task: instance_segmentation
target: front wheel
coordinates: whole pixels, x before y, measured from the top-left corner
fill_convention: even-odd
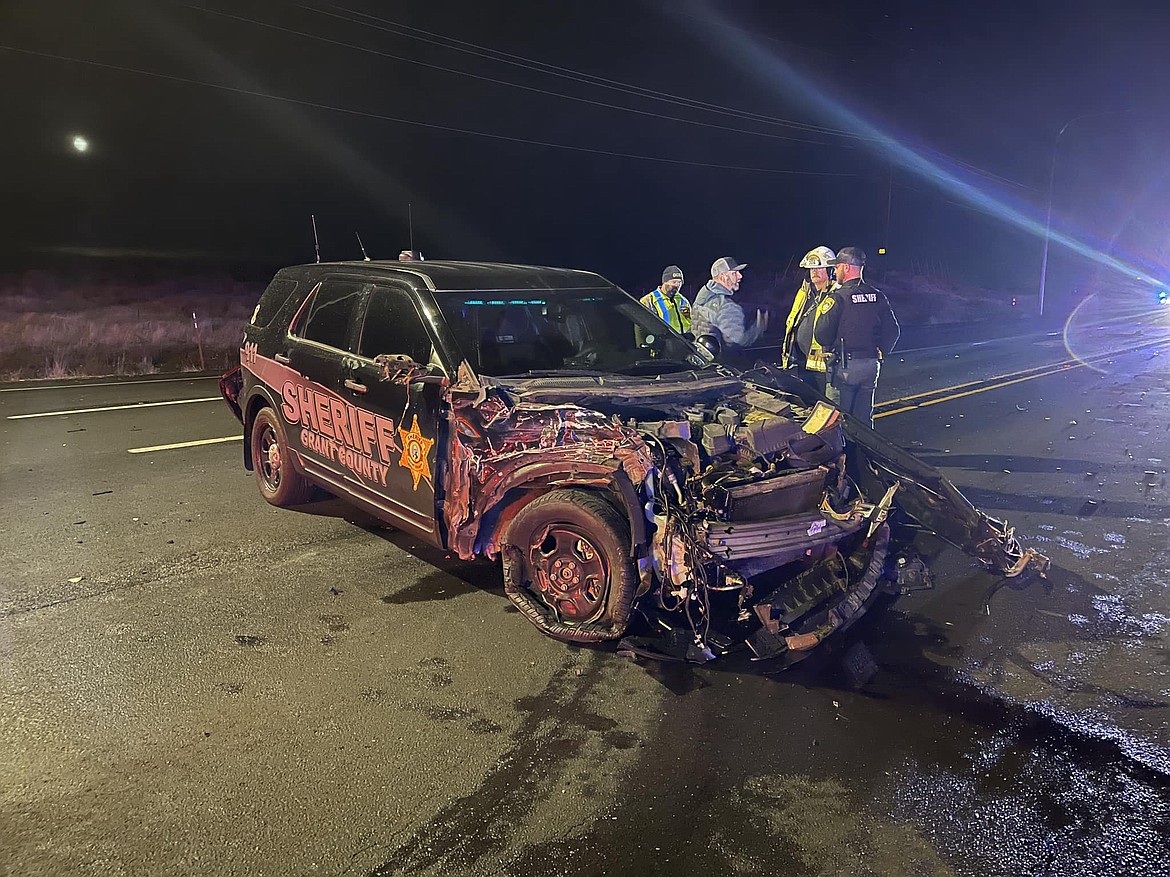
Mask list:
[[[629,551],[629,530],[627,520],[602,496],[582,490],[555,490],[529,503],[516,516],[509,527],[501,553],[506,594],[532,623],[553,638],[578,642],[594,642],[622,636],[628,623],[638,580]]]
[[[262,496],[271,504],[280,507],[300,505],[308,501],[312,491],[312,485],[294,468],[288,443],[283,426],[272,408],[264,407],[257,412],[251,430],[251,451],[256,480]]]

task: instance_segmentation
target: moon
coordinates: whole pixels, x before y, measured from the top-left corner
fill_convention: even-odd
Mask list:
[[[73,149],[79,153],[86,153],[89,149],[89,141],[83,135],[74,135],[71,142],[72,142]]]

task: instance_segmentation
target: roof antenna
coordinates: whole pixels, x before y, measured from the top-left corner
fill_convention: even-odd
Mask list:
[[[316,261],[319,265],[320,261],[320,253],[317,229],[315,221],[315,215],[311,214],[311,221],[313,230],[315,247]]]
[[[408,201],[408,220],[410,244],[411,251],[414,251],[413,227],[412,216],[412,206]]]
[[[370,258],[366,252],[359,233],[355,231],[355,237],[356,237],[363,256],[363,261],[371,261]]]

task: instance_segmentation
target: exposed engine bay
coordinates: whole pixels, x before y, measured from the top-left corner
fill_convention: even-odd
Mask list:
[[[577,381],[572,389],[552,381],[509,387],[520,406],[556,396],[609,415],[634,443],[645,447],[649,465],[637,491],[646,523],[648,549],[637,557],[636,609],[616,627],[575,626],[563,586],[534,575],[526,593],[514,584],[507,591],[532,621],[558,638],[594,641],[623,635],[628,622],[635,622],[619,650],[649,657],[701,662],[746,647],[754,658],[801,657],[831,633],[852,625],[880,590],[890,545],[889,513],[897,506],[1004,575],[1016,575],[1032,561],[1042,571],[1047,561],[1019,548],[1010,529],[978,512],[936,471],[873,440],[881,470],[868,465],[864,488],[846,473],[847,451],[868,456],[864,426],[850,422],[825,400],[813,398],[765,371],[712,394],[673,393],[670,402],[647,389]]]

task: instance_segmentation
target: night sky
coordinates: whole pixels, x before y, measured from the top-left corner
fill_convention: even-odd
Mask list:
[[[415,245],[430,258],[506,260],[594,269],[634,291],[654,283],[667,263],[682,264],[690,287],[724,253],[773,271],[817,244],[889,247],[888,267],[933,267],[976,282],[1035,288],[1041,241],[1018,220],[1043,221],[1053,143],[1062,124],[1084,113],[1061,137],[1054,188],[1055,223],[1095,249],[1152,272],[1170,261],[1170,61],[1170,9],[1164,3],[1036,2],[628,2],[316,2],[82,2],[0,1],[0,199],[3,209],[0,267],[48,266],[79,252],[170,259],[178,267],[248,264],[266,266],[313,261],[310,214],[316,214],[323,260],[359,258],[355,230],[373,257],[391,258],[409,244],[408,204],[412,205]],[[1061,250],[1056,268],[1069,275],[1084,267]],[[71,146],[78,133],[90,143],[84,154]]]

